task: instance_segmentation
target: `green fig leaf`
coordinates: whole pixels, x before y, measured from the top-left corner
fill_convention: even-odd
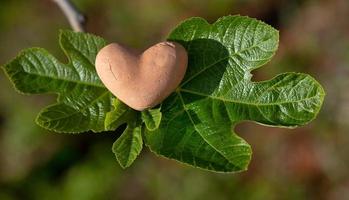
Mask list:
[[[155,130],[146,130],[146,143],[154,153],[200,168],[222,172],[236,172],[246,170],[250,161],[252,152],[250,145],[234,132],[235,125],[243,121],[253,121],[265,125],[281,127],[295,127],[303,125],[313,120],[318,113],[324,97],[324,91],[319,83],[308,75],[299,73],[287,73],[279,75],[269,81],[251,82],[251,71],[267,63],[272,57],[277,49],[279,38],[278,31],[263,22],[251,18],[239,16],[227,16],[220,19],[212,25],[200,18],[192,18],[183,22],[172,31],[167,39],[182,44],[187,50],[189,59],[188,68],[184,79],[176,91],[161,104],[162,119],[159,128]]]
[[[23,51],[13,60],[4,66],[4,70],[16,89],[20,92],[26,94],[54,93],[58,95],[57,103],[51,105],[43,109],[38,116],[36,121],[40,126],[53,131],[67,133],[76,133],[85,132],[91,130],[95,132],[106,131],[104,124],[106,115],[112,108],[113,95],[104,87],[96,73],[94,65],[95,58],[99,50],[106,45],[105,40],[99,37],[83,33],[77,33],[69,31],[61,31],[59,39],[61,47],[69,59],[69,64],[64,64],[60,62],[45,50],[40,48],[31,48]]]
[[[269,61],[277,50],[279,38],[278,31],[263,22],[251,18],[239,16],[227,16],[219,19],[211,25],[203,19],[195,17],[182,22],[170,34],[167,40],[178,42],[186,48],[188,55],[188,68],[183,81],[173,93],[157,108],[140,112],[133,110],[113,96],[101,82],[96,72],[94,64],[97,52],[107,44],[104,39],[90,34],[61,31],[59,40],[62,48],[70,61],[66,64],[61,63],[44,49],[32,48],[22,51],[18,56],[2,67],[17,90],[25,94],[58,93],[57,102],[43,109],[39,114],[36,121],[41,127],[58,132],[69,133],[112,131],[123,124],[128,124],[123,133],[115,142],[112,149],[122,168],[129,167],[142,150],[143,142],[156,154],[204,169],[219,172],[236,172],[246,170],[250,161],[252,152],[250,145],[235,133],[234,129],[237,124],[243,121],[250,121],[269,126],[292,128],[307,124],[316,117],[322,105],[325,93],[320,84],[309,75],[300,73],[286,73],[278,75],[270,80],[255,82],[251,81],[252,76],[251,71],[260,67]]]

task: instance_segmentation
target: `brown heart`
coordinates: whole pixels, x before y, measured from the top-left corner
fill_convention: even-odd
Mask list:
[[[186,71],[188,59],[185,48],[176,42],[161,42],[149,48],[139,55],[127,48],[115,43],[110,44],[100,50],[97,55],[95,64],[97,73],[103,83],[117,98],[132,108],[140,111],[157,105],[172,93],[181,82]]]

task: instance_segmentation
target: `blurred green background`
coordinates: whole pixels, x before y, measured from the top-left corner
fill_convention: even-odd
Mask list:
[[[183,19],[193,16],[202,16],[212,23],[222,15],[237,14],[246,15],[260,19],[280,30],[280,47],[272,62],[254,72],[254,80],[268,79],[281,72],[292,71],[309,73],[322,83],[327,93],[323,108],[317,119],[302,128],[292,129],[284,129],[265,127],[248,122],[238,125],[237,132],[251,144],[253,149],[253,157],[248,171],[237,174],[218,174],[189,167],[176,162],[157,157],[144,148],[141,155],[129,169],[121,170],[111,151],[111,145],[120,133],[89,133],[74,135],[51,133],[38,127],[34,122],[35,116],[42,107],[54,100],[55,96],[24,96],[16,93],[4,73],[0,71],[0,200],[23,199],[97,199],[118,199],[125,200],[140,199],[179,200],[272,199],[322,199],[337,200],[349,199],[349,22],[349,0],[341,0],[191,0],[73,0],[75,4],[87,17],[86,31],[102,36],[109,41],[121,42],[135,48],[143,49],[155,43],[165,39],[170,30]],[[59,29],[70,29],[68,22],[57,6],[49,0],[0,0],[0,65],[4,64],[17,55],[21,49],[36,46],[46,48],[61,60],[66,61],[57,41]]]

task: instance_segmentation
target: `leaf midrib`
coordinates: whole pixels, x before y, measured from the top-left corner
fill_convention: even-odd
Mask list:
[[[129,134],[131,134],[131,141],[130,148],[128,150],[127,162],[129,165],[130,161],[132,164],[132,160],[135,160],[131,158],[132,154],[134,153],[134,149],[137,148],[137,144],[135,143],[136,135],[134,132],[136,128],[139,128],[139,126],[133,126],[135,127],[130,127],[131,130]],[[142,129],[138,130],[139,131],[142,131],[140,130]],[[137,153],[136,156],[137,158]],[[140,132],[136,132],[138,133]]]
[[[261,106],[271,106],[283,104],[292,103],[297,103],[302,101],[306,101],[315,98],[319,97],[316,95],[302,99],[291,101],[283,101],[271,103],[263,103],[247,102],[239,101],[235,100],[227,99],[220,97],[211,96],[206,94],[190,90],[179,88],[178,89],[178,93],[183,92],[195,95],[202,96],[213,99],[218,100],[225,102],[233,103],[238,104],[242,104],[254,106],[258,107]]]
[[[24,72],[31,75],[35,75],[40,77],[49,78],[54,80],[58,80],[63,81],[70,82],[82,85],[91,86],[101,88],[106,88],[102,85],[101,85],[85,82],[80,81],[76,80],[62,78],[58,78],[53,76],[45,75],[39,73],[29,72],[23,69]]]

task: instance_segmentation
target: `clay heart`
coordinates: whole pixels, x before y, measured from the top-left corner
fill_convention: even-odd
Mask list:
[[[127,48],[115,43],[110,44],[100,50],[97,55],[95,64],[98,76],[107,88],[120,100],[132,108],[140,111],[157,105],[173,92],[182,80],[186,71],[188,59],[186,51],[180,44],[173,42],[161,42],[149,48],[140,55],[135,53]]]

